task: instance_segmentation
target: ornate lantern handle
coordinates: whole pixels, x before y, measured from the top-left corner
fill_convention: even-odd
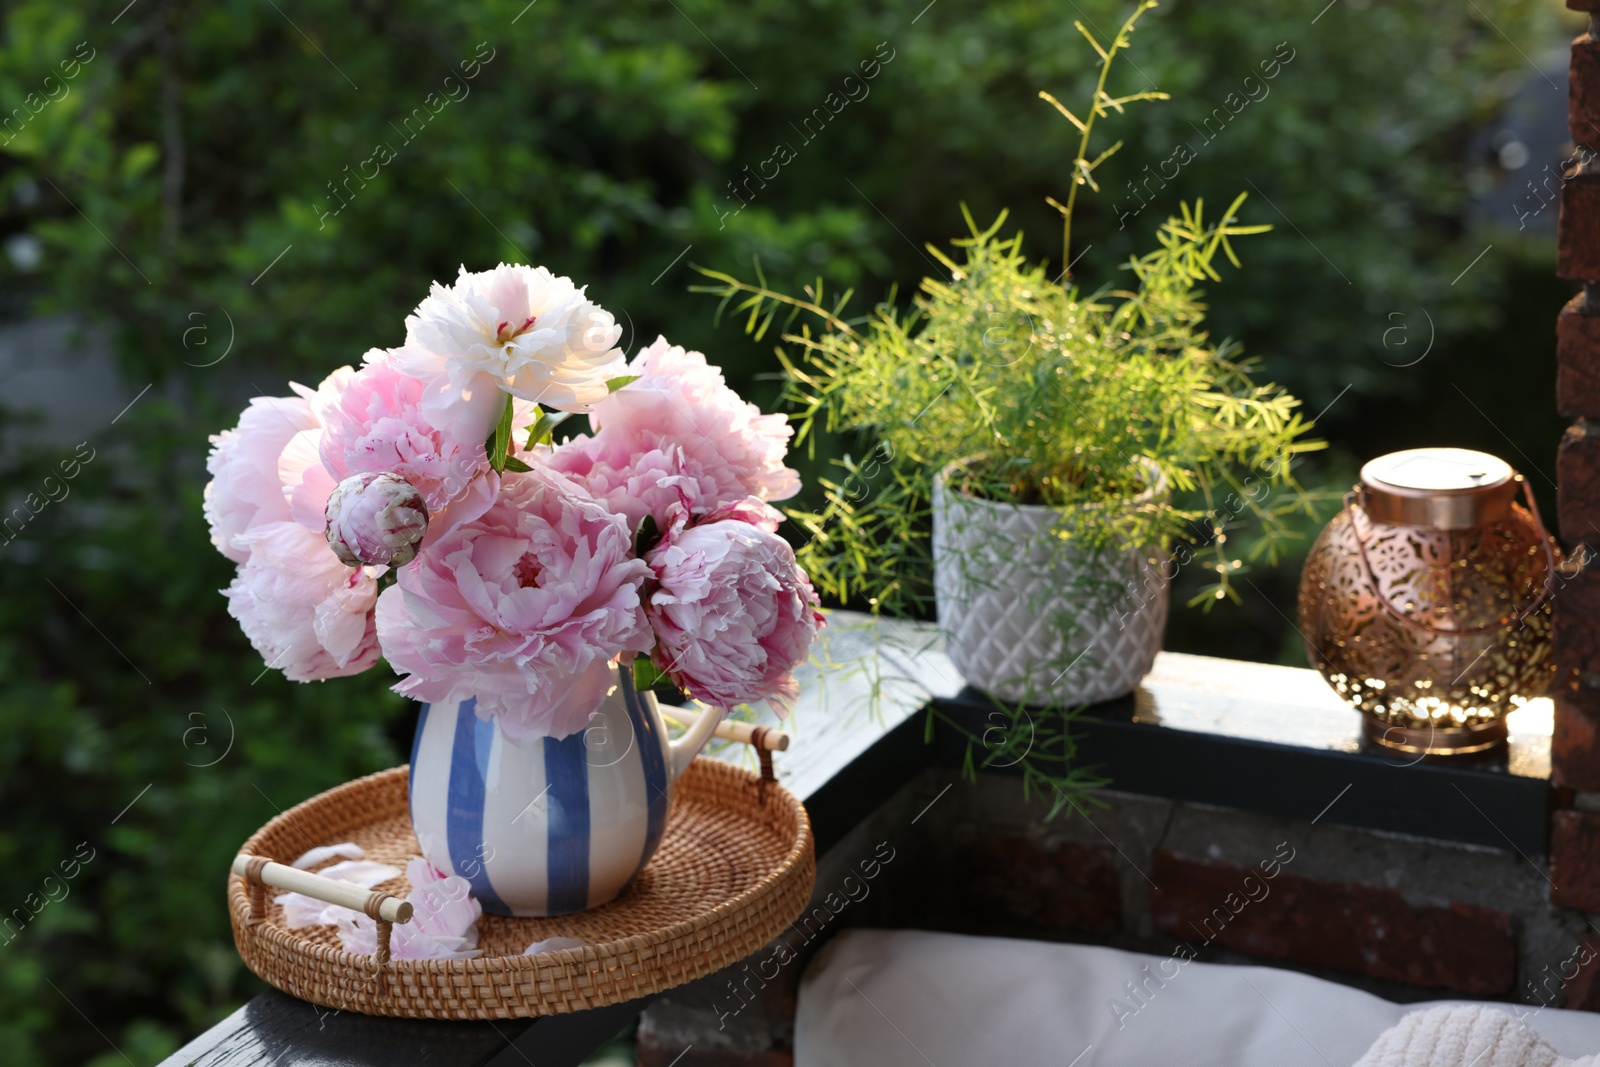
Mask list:
[[[1464,630],[1446,630],[1415,619],[1399,611],[1384,594],[1368,557],[1366,543],[1355,523],[1355,511],[1358,505],[1357,494],[1352,490],[1345,495],[1345,507],[1351,514],[1351,527],[1363,567],[1378,602],[1389,615],[1403,624],[1429,634],[1439,636],[1476,636],[1494,633],[1510,625],[1504,621]],[[1515,623],[1519,625],[1529,616],[1541,609],[1553,594],[1557,571],[1557,567],[1551,542],[1529,483],[1518,473],[1515,478],[1522,484],[1523,495],[1546,559],[1547,566],[1544,588],[1528,607],[1516,612]]]

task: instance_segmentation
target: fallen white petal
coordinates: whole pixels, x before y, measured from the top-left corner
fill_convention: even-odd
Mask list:
[[[298,929],[309,926],[335,925],[346,917],[359,914],[350,909],[330,904],[299,893],[285,893],[274,899],[283,908],[285,925],[289,929]]]
[[[313,848],[293,862],[292,866],[305,871],[335,857],[341,857],[353,860],[364,860],[366,851],[352,841]]]
[[[446,875],[420,857],[408,861],[406,874],[412,888],[407,898],[414,908],[412,922],[393,926],[391,937],[391,956],[397,959],[473,959],[483,953],[476,947],[478,935],[476,923],[483,911],[479,902],[470,895],[470,882],[456,875]],[[372,955],[376,952],[376,923],[365,915],[346,909],[335,909],[344,913],[329,920],[338,924],[341,942],[347,952]]]
[[[316,872],[321,876],[357,885],[363,888],[370,889],[379,884],[399,877],[402,873],[400,869],[393,866],[372,861],[358,860],[346,860]]]
[[[276,896],[274,901],[284,908],[286,928],[297,929],[308,926],[333,925],[357,913],[350,909],[330,904],[301,893],[291,892]],[[366,890],[397,877],[402,873],[398,868],[376,862],[360,860],[345,860],[316,873],[321,876],[356,885]]]

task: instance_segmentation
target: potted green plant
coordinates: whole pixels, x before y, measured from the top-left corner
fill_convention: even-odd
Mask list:
[[[820,430],[859,438],[865,453],[838,460],[844,476],[827,480],[821,507],[795,516],[809,536],[800,553],[820,593],[841,603],[868,603],[874,611],[925,612],[930,583],[947,652],[969,682],[1012,707],[1081,704],[1126,694],[1149,669],[1163,637],[1171,576],[1194,559],[1212,573],[1198,601],[1226,599],[1244,562],[1230,531],[1250,519],[1260,527],[1248,553],[1276,556],[1294,511],[1311,507],[1291,468],[1294,457],[1318,448],[1294,396],[1256,380],[1233,342],[1210,340],[1199,284],[1219,280],[1219,255],[1240,266],[1229,239],[1269,228],[1239,223],[1242,194],[1215,220],[1198,201],[1160,227],[1158,248],[1125,264],[1133,284],[1084,292],[1068,270],[1053,272],[1023,255],[1021,234],[1002,236],[1005,214],[984,229],[963,209],[969,231],[951,253],[929,246],[949,275],[924,279],[908,311],[890,298],[862,318],[847,315],[850,293],[825,298],[820,281],[798,298],[746,280],[703,268],[710,291],[744,315],[747,330],[759,339],[778,324],[799,440],[815,446]],[[1093,97],[1082,119],[1043,92],[1079,133],[1067,201],[1050,201],[1064,216],[1062,264],[1072,263],[1072,216],[1079,188],[1098,189],[1093,173],[1122,143],[1090,155],[1096,120],[1160,93],[1113,97],[1105,89],[1113,62],[1154,0],[1143,0],[1107,45],[1078,23],[1102,61]],[[1008,740],[987,758],[1007,758]]]

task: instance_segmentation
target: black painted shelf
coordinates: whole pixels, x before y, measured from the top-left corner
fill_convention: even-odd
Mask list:
[[[1165,653],[1135,695],[1087,708],[1072,724],[1079,765],[1098,767],[1117,791],[1517,851],[1532,857],[1545,853],[1551,794],[1549,779],[1549,700],[1534,701],[1513,715],[1510,743],[1494,751],[1466,756],[1420,757],[1375,745],[1362,737],[1361,716],[1342,702],[1313,671]],[[984,694],[967,688],[935,702],[941,711],[981,736],[996,706]],[[939,733],[940,762],[954,766],[964,745],[956,731],[947,729]]]

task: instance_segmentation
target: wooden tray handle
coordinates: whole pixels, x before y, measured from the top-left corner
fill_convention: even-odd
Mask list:
[[[262,921],[265,908],[265,886],[300,893],[318,900],[364,913],[381,923],[408,923],[413,913],[413,906],[410,902],[387,893],[378,892],[258,857],[242,854],[233,860],[232,873],[243,877],[251,887],[251,922]]]
[[[791,734],[771,728],[765,728],[746,722],[723,720],[714,731],[716,736],[725,740],[752,745],[763,751],[787,751],[791,742]],[[659,709],[662,716],[686,726],[691,726],[699,720],[700,712],[688,708],[662,704]]]

